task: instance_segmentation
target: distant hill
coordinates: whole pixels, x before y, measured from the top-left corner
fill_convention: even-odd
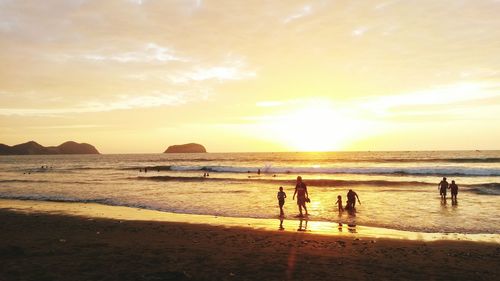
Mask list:
[[[189,144],[175,145],[169,146],[164,153],[205,153],[207,152],[204,146],[199,144],[193,143],[187,143]]]
[[[0,144],[0,155],[32,155],[65,154],[100,154],[97,149],[93,146],[89,144],[85,143],[77,143],[73,141],[69,141],[62,144],[58,146],[45,147],[41,145],[34,141],[31,141],[13,146],[9,146],[4,144]]]

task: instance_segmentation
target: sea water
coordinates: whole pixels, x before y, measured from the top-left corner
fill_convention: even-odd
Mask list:
[[[292,200],[296,177],[300,175],[307,185],[311,201],[308,205],[309,220],[338,222],[420,232],[491,233],[496,234],[500,232],[500,151],[451,151],[411,152],[339,152],[317,153],[217,153],[193,154],[71,155],[0,156],[0,198],[52,201],[91,202],[109,205],[127,206],[179,213],[250,218],[276,218],[279,214],[276,196],[279,187],[283,186],[286,193],[285,215],[292,220],[298,212],[296,203]],[[438,190],[438,184],[442,177],[447,177],[449,182],[454,179],[459,187],[458,202],[454,205],[451,200],[441,201]],[[334,203],[341,194],[344,206],[348,189],[353,189],[359,196],[361,203],[356,205],[356,213],[339,213]]]

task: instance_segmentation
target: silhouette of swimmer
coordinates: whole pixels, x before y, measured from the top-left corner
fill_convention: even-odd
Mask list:
[[[457,202],[458,189],[458,185],[456,184],[454,180],[452,180],[452,182],[449,186],[449,188],[451,191],[452,204],[456,204]]]
[[[446,177],[443,177],[442,181],[438,184],[438,189],[440,193],[441,199],[442,200],[446,200],[446,196],[447,190],[449,187],[449,185],[447,181]]]

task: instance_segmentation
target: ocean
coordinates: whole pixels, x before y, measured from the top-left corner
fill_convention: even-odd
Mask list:
[[[296,177],[300,175],[307,185],[311,201],[308,205],[310,215],[308,220],[337,222],[410,231],[440,233],[500,233],[500,151],[431,151],[421,152],[406,151],[402,152],[254,153],[158,154],[70,155],[0,156],[0,198],[51,201],[78,202],[90,202],[108,205],[126,206],[178,213],[250,218],[278,218],[279,211],[276,193],[281,185],[286,193],[285,214],[287,219],[294,219],[298,212],[296,203],[292,199]],[[459,187],[458,203],[453,205],[451,199],[441,203],[437,186],[443,176],[456,181]],[[353,189],[359,196],[361,203],[356,205],[356,213],[339,213],[335,204],[337,196],[341,194],[344,206],[348,189]]]

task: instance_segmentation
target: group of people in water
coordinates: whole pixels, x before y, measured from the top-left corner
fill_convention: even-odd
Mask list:
[[[310,202],[307,186],[302,180],[302,176],[298,176],[297,179],[295,189],[293,196],[293,201],[297,196],[297,204],[299,211],[298,217],[303,217],[309,215],[307,210],[306,203]],[[347,201],[344,209],[342,201],[342,196],[340,195],[337,196],[337,200],[335,204],[338,205],[339,214],[346,210],[351,211],[355,211],[356,199],[360,205],[361,203],[359,197],[356,192],[350,189],[347,194]],[[284,215],[283,207],[285,203],[286,193],[283,191],[283,187],[279,187],[279,190],[277,194],[277,197],[280,210],[280,217],[283,217]]]
[[[452,204],[456,204],[458,203],[457,199],[458,191],[458,186],[453,179],[450,185],[448,182],[446,177],[443,177],[442,181],[438,184],[438,189],[440,193],[442,203],[446,203],[446,200],[447,190],[450,189],[451,193]]]
[[[310,202],[307,186],[302,180],[302,176],[298,176],[297,179],[295,189],[293,196],[293,201],[297,196],[297,204],[299,211],[297,217],[301,217],[308,216],[308,212],[306,204]],[[345,207],[343,207],[342,196],[338,194],[336,203],[334,204],[338,206],[339,215],[346,210],[350,212],[354,212],[355,210],[356,201],[361,204],[359,197],[356,192],[349,188],[347,195],[347,201]],[[453,179],[450,185],[445,177],[443,177],[443,180],[439,183],[438,188],[441,198],[442,202],[446,202],[446,198],[447,190],[450,189],[451,193],[452,204],[457,204],[458,186]],[[283,190],[283,187],[280,186],[277,195],[278,202],[280,210],[280,217],[284,217],[284,212],[283,207],[285,203],[286,194]]]

